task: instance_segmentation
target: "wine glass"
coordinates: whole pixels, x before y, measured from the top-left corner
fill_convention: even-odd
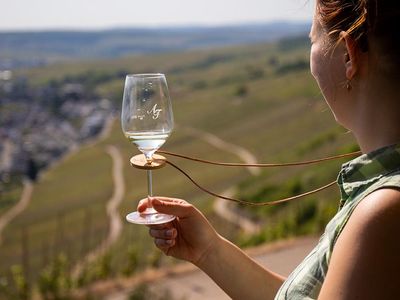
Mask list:
[[[131,74],[126,76],[124,91],[121,117],[122,129],[125,136],[144,154],[147,164],[151,164],[153,160],[153,155],[165,142],[171,133],[174,125],[172,108],[168,90],[167,82],[164,74],[155,73],[157,74]],[[151,205],[150,197],[153,196],[152,187],[152,172],[149,168],[147,171],[148,195],[148,207],[143,213],[135,212],[129,213],[126,217],[127,221],[136,224],[161,224],[174,220],[175,216],[158,213]]]

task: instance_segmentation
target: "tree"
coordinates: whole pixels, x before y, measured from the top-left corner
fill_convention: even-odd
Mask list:
[[[31,156],[28,160],[27,164],[26,175],[31,181],[35,181],[37,180],[38,172],[39,174],[39,169],[36,163],[32,157]]]

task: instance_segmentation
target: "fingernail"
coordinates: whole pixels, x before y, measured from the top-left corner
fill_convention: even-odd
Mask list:
[[[166,236],[168,237],[172,237],[174,232],[174,230],[172,229],[170,229],[166,231]]]
[[[172,240],[166,240],[166,244],[171,245],[172,245],[174,241]]]

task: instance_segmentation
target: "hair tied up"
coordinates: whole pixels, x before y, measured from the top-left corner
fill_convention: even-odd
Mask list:
[[[400,76],[400,9],[400,0],[317,0],[316,15],[323,29],[326,33],[329,39],[330,46],[334,47],[341,41],[340,32],[344,31],[355,40],[361,50],[365,52],[370,51],[374,52],[374,57],[379,57],[379,69],[390,76]]]

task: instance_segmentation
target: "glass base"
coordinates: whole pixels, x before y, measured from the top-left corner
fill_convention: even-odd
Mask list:
[[[172,215],[163,214],[159,213],[140,213],[136,211],[136,212],[129,213],[126,217],[126,220],[131,223],[137,224],[148,225],[154,225],[167,223],[174,220],[176,217]]]

